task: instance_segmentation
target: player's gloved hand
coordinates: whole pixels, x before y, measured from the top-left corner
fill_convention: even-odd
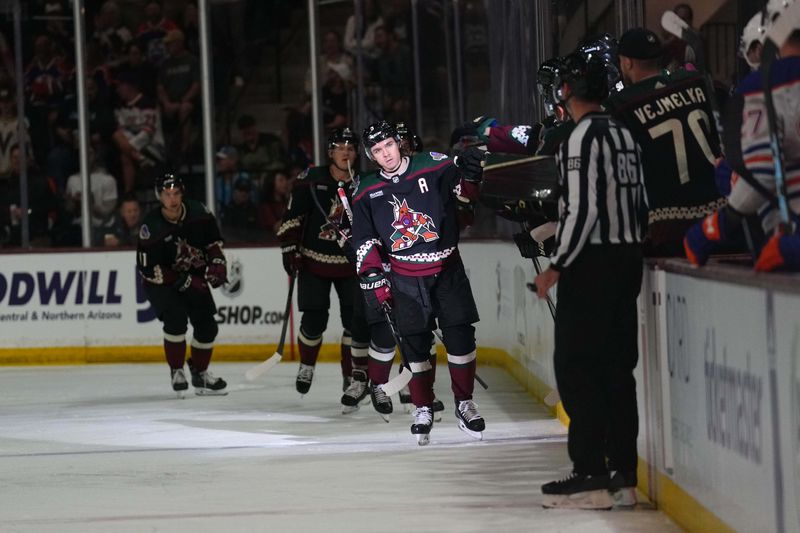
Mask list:
[[[488,141],[488,137],[486,129],[497,125],[496,119],[484,116],[480,116],[459,126],[451,133],[451,146],[461,143],[468,144],[478,141],[484,143]]]
[[[288,245],[281,248],[284,271],[290,276],[294,276],[302,267],[302,257],[296,245]]]
[[[211,287],[216,288],[224,284],[227,279],[227,264],[225,258],[215,257],[211,259],[211,261],[206,270],[205,277]]]
[[[360,277],[360,287],[363,292],[368,305],[380,313],[387,305],[391,308],[392,299],[392,295],[389,283],[382,272],[374,271]]]
[[[472,120],[472,124],[475,130],[477,137],[484,143],[488,141],[488,134],[487,129],[493,127],[497,125],[497,121],[495,118],[484,116],[479,116]]]
[[[208,285],[206,281],[203,277],[184,272],[180,276],[175,284],[175,286],[179,292],[186,292],[190,290],[200,292],[205,292],[209,291]]]
[[[787,235],[775,234],[769,240],[766,245],[762,248],[755,266],[755,270],[761,272],[767,272],[784,267],[795,271],[800,269],[800,235]]]
[[[455,158],[454,163],[461,171],[465,179],[470,182],[479,183],[482,179],[483,169],[487,152],[475,146],[468,147]]]
[[[705,264],[722,239],[725,225],[725,211],[721,210],[709,215],[700,222],[694,224],[687,232],[683,242],[687,259],[695,266],[701,266]]]

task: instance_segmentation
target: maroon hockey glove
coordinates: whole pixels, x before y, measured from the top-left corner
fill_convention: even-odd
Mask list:
[[[389,283],[383,274],[378,272],[371,273],[360,277],[360,287],[364,293],[364,296],[368,305],[379,312],[381,312],[387,306],[391,307],[392,301],[392,295]]]
[[[296,245],[288,245],[281,248],[284,271],[290,276],[294,276],[298,271],[302,269],[302,255],[300,254]]]
[[[224,258],[213,258],[206,270],[205,277],[211,287],[216,288],[224,284],[227,279],[227,265]]]
[[[473,146],[467,148],[455,158],[454,163],[460,170],[465,180],[478,183],[482,180],[483,167],[485,163],[486,151]]]
[[[186,273],[182,273],[175,285],[175,286],[179,292],[184,292],[191,290],[202,292],[207,292],[209,289],[206,280],[199,276]]]

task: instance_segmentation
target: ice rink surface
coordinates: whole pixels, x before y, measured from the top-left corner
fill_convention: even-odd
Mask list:
[[[475,400],[488,425],[482,442],[473,440],[457,428],[446,369],[439,368],[436,390],[446,407],[442,421],[434,426],[429,447],[419,447],[410,433],[410,415],[404,413],[396,396],[391,423],[385,423],[367,402],[354,414],[341,415],[341,378],[338,364],[319,364],[310,393],[301,398],[293,388],[298,363],[283,363],[252,385],[244,382],[243,374],[253,363],[212,363],[212,373],[228,380],[230,393],[227,397],[196,397],[191,388],[185,400],[174,399],[166,364],[0,367],[0,532],[338,532],[431,532],[616,531],[639,532],[679,531],[665,515],[644,505],[633,511],[585,511],[543,510],[540,505],[540,485],[569,473],[564,427],[501,369],[481,367],[478,372],[490,384],[487,392],[476,386]]]

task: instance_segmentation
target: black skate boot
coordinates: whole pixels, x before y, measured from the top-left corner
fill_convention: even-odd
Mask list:
[[[313,378],[314,370],[314,366],[301,363],[300,364],[296,380],[296,391],[302,395],[306,394],[310,389]]]
[[[615,506],[620,507],[631,507],[635,506],[637,502],[636,493],[636,487],[638,482],[636,470],[624,472],[620,471],[614,471],[610,473],[609,490]]]
[[[352,371],[352,379],[347,389],[341,397],[341,402],[343,406],[342,413],[347,414],[354,412],[359,409],[359,403],[369,394],[367,379],[367,374],[365,370],[356,369]]]
[[[172,387],[176,394],[179,399],[183,399],[185,396],[185,392],[188,388],[188,383],[185,376],[184,370],[182,369],[171,369],[171,379]]]
[[[605,474],[592,476],[573,472],[570,476],[560,480],[547,483],[542,486],[543,499],[542,504],[544,508],[561,508],[582,509],[607,510],[613,508],[613,501],[609,491],[609,476]]]
[[[463,400],[458,403],[455,412],[460,429],[475,439],[482,440],[482,432],[485,428],[485,421],[478,412],[477,407],[473,400]]]
[[[388,423],[389,421],[388,415],[393,412],[393,406],[391,398],[387,395],[379,385],[370,385],[370,396],[374,408],[383,419]]]
[[[429,444],[430,434],[433,424],[433,419],[431,407],[417,407],[413,414],[415,420],[411,426],[411,433],[417,436],[418,445],[423,446]]]
[[[434,399],[432,405],[432,409],[434,416],[434,421],[438,423],[442,421],[442,414],[441,414],[444,410],[444,406],[443,402],[434,396]]]
[[[186,360],[192,376],[192,384],[195,389],[195,394],[199,396],[214,395],[227,395],[228,391],[226,390],[227,384],[222,378],[217,378],[207,371],[196,371],[193,367],[191,359]]]
[[[348,389],[352,382],[352,377],[350,376],[343,376],[342,388],[342,392],[344,392]]]

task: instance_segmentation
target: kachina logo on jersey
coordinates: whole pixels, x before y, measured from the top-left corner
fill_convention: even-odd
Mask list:
[[[393,206],[394,216],[394,220],[391,225],[395,230],[391,237],[392,241],[392,251],[402,250],[413,246],[420,237],[426,242],[430,242],[438,239],[439,235],[433,229],[435,225],[431,217],[423,213],[414,210],[409,207],[405,199],[401,201],[397,197],[393,195],[393,201],[388,202]]]

